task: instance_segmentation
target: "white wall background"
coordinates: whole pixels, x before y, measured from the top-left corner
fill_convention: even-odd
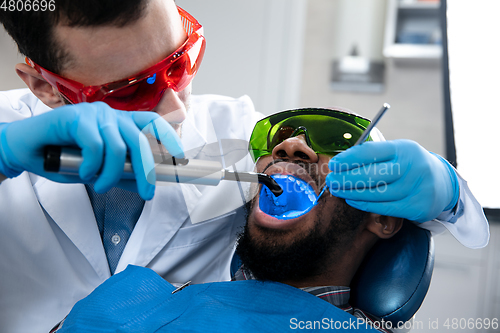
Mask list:
[[[498,102],[498,96],[500,89],[500,47],[496,41],[500,30],[500,21],[497,16],[500,9],[500,1],[491,1],[483,0],[474,2],[481,10],[470,11],[470,2],[463,0],[448,0],[448,9],[450,85],[458,169],[468,181],[478,200],[485,207],[500,209],[500,195],[497,190],[500,186],[500,178],[498,174],[500,162],[500,150],[498,144],[498,127],[500,123],[500,106]],[[471,58],[479,61],[471,62]],[[465,20],[469,24],[462,24]]]
[[[17,52],[17,47],[0,24],[0,90],[6,90],[20,88],[24,88],[25,86],[24,82],[18,77],[14,69],[14,64],[24,61],[22,56]]]
[[[307,0],[254,0],[250,1],[220,0],[215,1],[197,0],[178,0],[177,4],[187,10],[204,26],[207,43],[206,54],[194,84],[193,89],[195,94],[213,93],[236,97],[246,94],[252,98],[258,111],[268,114],[297,106],[300,98],[302,59],[305,24],[307,9]]]
[[[333,22],[333,29],[328,33],[334,36],[335,43],[329,43],[331,50],[330,54],[336,59],[349,55],[354,44],[358,47],[359,55],[370,59],[379,61],[383,59],[382,51],[383,47],[383,36],[384,30],[380,28],[385,26],[385,0],[339,0],[330,2],[336,3],[337,9],[335,12],[324,13],[330,16]],[[317,6],[319,2],[312,0],[310,6]]]

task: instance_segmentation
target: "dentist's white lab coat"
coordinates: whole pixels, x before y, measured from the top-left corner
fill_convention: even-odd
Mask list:
[[[68,314],[73,305],[109,277],[110,272],[95,218],[85,187],[80,184],[59,184],[26,172],[15,178],[6,180],[0,184],[0,332],[46,332]],[[248,187],[243,183],[224,181],[217,187],[182,184],[157,187],[154,199],[147,202],[121,257],[115,272],[120,272],[129,264],[149,267],[171,282],[182,283],[191,280],[195,283],[223,280],[229,278],[229,264],[233,251],[236,234],[244,223],[244,215],[240,207],[247,199]],[[197,149],[225,139],[248,140],[253,126],[261,115],[255,112],[249,98],[232,99],[219,96],[193,96],[191,112],[183,127],[183,142],[185,150],[193,153],[195,157],[201,156]],[[453,234],[464,244],[471,247],[484,246],[489,234],[487,224],[481,209],[462,180],[461,197],[466,207],[463,217],[450,227],[463,231]],[[7,92],[0,92],[0,122],[8,122],[50,111],[26,89]],[[254,165],[248,155],[234,166],[240,171],[251,171]],[[451,224],[434,221],[428,223],[430,229]]]
[[[26,172],[13,179],[8,179],[0,184],[0,332],[47,332],[68,314],[73,305],[110,276],[109,267],[87,192],[83,184],[60,184]],[[245,183],[222,181],[219,186],[198,186],[190,184],[158,186],[153,200],[147,201],[115,271],[120,272],[129,264],[149,267],[171,282],[183,283],[190,280],[194,283],[229,279],[229,265],[233,252],[236,236],[245,221],[242,208],[248,189]],[[219,96],[205,96],[201,98],[193,97],[191,110],[183,128],[182,138],[185,150],[195,156],[200,155],[199,149],[219,140],[230,139],[248,140],[255,123],[262,116],[255,111],[249,98],[232,99]],[[14,121],[50,110],[25,89],[0,93],[0,122]],[[237,140],[236,145],[245,151],[246,157],[235,165],[241,171],[253,171],[254,164],[246,153],[248,144]]]

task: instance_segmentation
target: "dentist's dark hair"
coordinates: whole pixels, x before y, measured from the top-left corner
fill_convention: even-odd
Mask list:
[[[63,46],[58,43],[54,35],[54,28],[59,24],[74,27],[109,26],[116,26],[121,27],[134,22],[143,16],[149,0],[39,0],[38,4],[44,2],[51,5],[52,12],[48,8],[43,12],[41,6],[38,11],[25,9],[21,10],[0,10],[0,21],[8,33],[14,40],[18,46],[19,52],[28,57],[41,66],[55,73],[60,73],[69,60],[68,55]]]

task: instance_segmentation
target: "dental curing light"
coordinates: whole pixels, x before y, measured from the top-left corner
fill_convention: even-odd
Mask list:
[[[155,164],[156,182],[163,182],[190,183],[194,184],[215,186],[219,184],[221,180],[225,180],[260,183],[264,185],[276,196],[280,196],[283,191],[273,178],[268,175],[263,173],[245,172],[235,172],[223,168],[221,163],[217,161],[213,161],[190,159],[180,159],[170,158],[171,163]],[[83,161],[80,149],[67,147],[53,146],[46,146],[44,154],[44,170],[48,172],[55,172],[63,174],[78,176],[79,168]],[[135,179],[135,177],[130,160],[131,159],[127,158],[121,179]]]

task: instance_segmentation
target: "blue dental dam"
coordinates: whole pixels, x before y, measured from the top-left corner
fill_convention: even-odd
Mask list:
[[[259,206],[262,212],[279,219],[285,220],[299,217],[310,211],[317,203],[319,198],[323,193],[326,188],[326,185],[318,196],[313,189],[308,183],[301,179],[291,175],[274,174],[270,176],[282,187],[283,192],[280,196],[276,197],[266,186],[262,186],[259,201]]]

